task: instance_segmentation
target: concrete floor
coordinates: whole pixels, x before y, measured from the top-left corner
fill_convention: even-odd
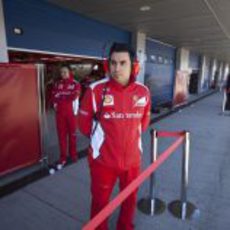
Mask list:
[[[173,217],[167,209],[161,216],[150,217],[143,214],[137,210],[135,221],[136,230],[170,230],[174,229],[181,230],[228,230],[230,225],[230,151],[230,116],[226,116],[220,115],[221,109],[222,95],[219,93],[208,97],[154,124],[153,127],[159,130],[187,130],[191,132],[191,151],[188,200],[197,206],[200,213],[191,220],[182,221]],[[3,197],[0,201],[0,230],[41,230],[72,230],[80,229],[89,220],[90,204],[90,180],[87,162],[85,158],[76,163],[66,167],[61,171],[52,176],[48,176],[40,180],[28,185],[17,191],[7,196]],[[181,161],[181,149],[178,149],[157,171],[156,175],[157,179],[157,185],[156,194],[168,204],[172,201],[178,199],[180,195]],[[143,136],[143,145],[144,149],[143,162],[143,169],[150,165],[149,146],[150,136],[148,130]],[[139,190],[139,198],[148,196],[148,189],[149,181],[146,181]],[[164,139],[159,141],[159,153],[168,148],[172,140]],[[115,224],[118,211],[110,218],[110,229],[115,229]],[[117,188],[114,189],[113,197],[118,193]]]

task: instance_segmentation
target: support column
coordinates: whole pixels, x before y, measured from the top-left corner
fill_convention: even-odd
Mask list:
[[[226,81],[229,73],[229,64],[227,63],[225,63],[225,67],[224,76],[224,81]]]
[[[133,47],[136,51],[137,57],[139,61],[141,67],[140,72],[137,78],[137,81],[144,83],[145,71],[146,52],[146,34],[139,32],[135,32],[137,33],[133,33],[132,38],[132,45]]]
[[[187,71],[191,70],[189,68],[189,50],[184,48],[180,48],[177,50],[176,59],[176,69],[178,70]]]
[[[218,83],[218,87],[221,89],[222,88],[223,74],[224,63],[222,62],[221,61],[219,68]]]
[[[174,87],[174,97],[178,97],[176,96],[178,93],[178,87],[182,89],[183,87],[183,91],[184,99],[182,100],[187,100],[189,95],[189,87],[190,75],[192,72],[192,70],[189,65],[189,57],[190,51],[187,49],[182,47],[177,49],[176,58],[176,69]],[[182,72],[183,74],[179,73]]]
[[[203,89],[202,87],[204,83],[205,77],[205,72],[206,62],[206,58],[203,54],[201,57],[200,69],[199,74],[198,92],[198,93],[202,93]]]
[[[217,60],[215,59],[213,59],[211,65],[211,79],[210,77],[211,83],[213,83],[215,75],[217,68]]]

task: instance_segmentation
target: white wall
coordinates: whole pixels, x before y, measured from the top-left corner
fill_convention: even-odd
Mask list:
[[[7,47],[6,39],[5,24],[3,8],[3,4],[2,0],[0,0],[0,62],[8,62],[8,58]]]

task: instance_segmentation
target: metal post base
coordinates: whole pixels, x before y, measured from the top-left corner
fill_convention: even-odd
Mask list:
[[[144,214],[153,216],[154,215],[158,215],[163,213],[166,207],[165,203],[161,200],[156,198],[153,199],[149,198],[143,198],[139,200],[137,205],[139,210],[144,213]]]
[[[172,202],[168,205],[168,209],[173,216],[175,217],[183,220],[188,219],[193,219],[198,210],[196,207],[196,206],[189,202],[183,202],[179,200],[177,200]]]

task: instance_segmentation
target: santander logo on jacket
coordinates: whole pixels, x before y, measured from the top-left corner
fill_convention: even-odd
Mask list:
[[[104,114],[104,116],[105,119],[125,119],[123,118],[127,119],[140,118],[144,115],[142,114],[137,112],[135,113],[124,113],[114,112],[108,113],[110,112]]]
[[[132,82],[126,87],[124,87],[111,78],[96,82],[90,86],[85,95],[81,104],[79,115],[79,128],[84,135],[91,137],[90,152],[90,162],[96,160],[108,166],[116,168],[125,169],[130,167],[139,165],[141,160],[142,147],[141,140],[141,134],[148,126],[150,118],[150,109],[151,105],[150,98],[150,94],[148,88],[142,84],[137,82]]]

